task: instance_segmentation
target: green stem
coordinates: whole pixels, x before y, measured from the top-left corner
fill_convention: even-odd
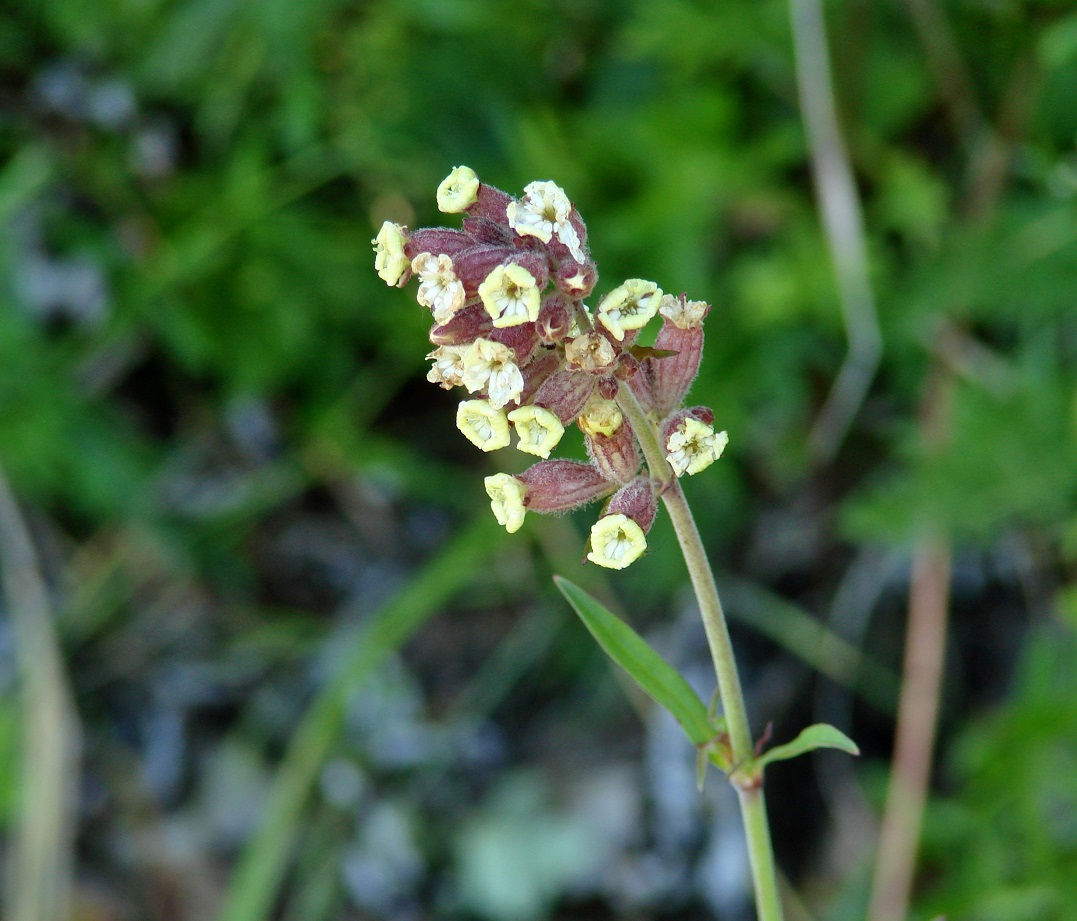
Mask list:
[[[657,429],[626,384],[621,384],[617,401],[632,426],[671,519],[683,553],[700,610],[717,679],[722,708],[727,724],[735,765],[747,763],[755,754],[742,690],[726,622],[714,579],[697,527],[680,484],[665,459]],[[737,789],[750,859],[759,921],[781,921],[782,913],[777,887],[776,870],[760,778],[758,783],[738,784]]]

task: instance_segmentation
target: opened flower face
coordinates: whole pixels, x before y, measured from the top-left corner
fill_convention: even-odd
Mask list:
[[[474,171],[465,166],[457,166],[439,186],[436,193],[436,199],[439,210],[445,213],[453,214],[463,212],[477,201],[480,183]]]
[[[522,527],[526,510],[548,514],[568,511],[604,499],[604,514],[592,529],[588,560],[609,569],[624,569],[643,554],[659,501],[677,476],[698,473],[721,455],[727,436],[712,429],[713,413],[705,407],[684,408],[683,400],[697,374],[703,343],[702,323],[711,308],[703,302],[665,296],[655,282],[632,277],[610,291],[592,311],[585,302],[598,281],[598,271],[586,245],[586,226],[565,192],[550,180],[529,183],[520,199],[480,182],[473,170],[458,165],[437,188],[437,205],[443,213],[465,215],[462,228],[421,228],[412,232],[386,221],[373,242],[377,274],[390,285],[404,285],[414,273],[418,281],[417,300],[432,313],[429,381],[447,389],[462,387],[475,397],[459,403],[456,420],[462,435],[486,453],[509,446],[514,431],[518,450],[541,459],[521,474],[498,473],[484,479],[494,516],[511,534]],[[586,460],[550,458],[565,434],[567,424],[582,431]],[[660,313],[662,318],[653,349],[635,347],[636,334]]]
[[[487,452],[506,447],[510,444],[510,429],[506,415],[501,409],[493,406],[489,401],[479,400],[471,400],[460,403],[457,413],[457,426],[466,437],[482,451]]]
[[[535,181],[526,186],[524,200],[509,204],[507,211],[509,226],[521,236],[534,236],[546,244],[555,238],[569,249],[573,259],[582,264],[585,260],[578,233],[569,220],[573,207],[565,192],[555,183],[548,181]]]
[[[624,339],[626,331],[642,329],[657,313],[662,293],[655,283],[639,279],[630,279],[612,291],[600,302],[597,313],[598,320],[619,341]]]
[[[508,418],[515,426],[519,440],[517,447],[520,451],[544,458],[548,458],[551,451],[556,447],[564,433],[564,426],[556,415],[548,410],[537,406],[524,406],[509,413]]]
[[[705,469],[720,457],[728,442],[727,432],[715,433],[712,427],[699,420],[689,417],[681,421],[673,432],[668,437],[666,445],[666,459],[678,477],[686,473],[693,475]]]
[[[526,268],[515,263],[496,267],[478,288],[478,292],[497,329],[535,322],[538,318],[541,298],[535,279]]]
[[[522,374],[515,363],[513,350],[500,343],[479,337],[469,346],[463,356],[462,384],[472,393],[486,389],[491,404],[500,409],[511,401],[518,401],[524,385]]]
[[[646,548],[646,540],[643,529],[634,521],[621,513],[602,517],[591,529],[591,550],[587,556],[588,560],[606,568],[615,569],[624,569],[642,555]]]
[[[440,324],[448,323],[456,312],[465,305],[465,290],[463,284],[456,277],[451,259],[447,254],[436,255],[429,253],[421,253],[412,261],[411,269],[421,279],[417,299],[421,305],[431,308],[435,321]]]

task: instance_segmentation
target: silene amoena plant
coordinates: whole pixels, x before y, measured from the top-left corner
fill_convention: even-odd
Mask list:
[[[737,790],[744,822],[759,919],[769,921],[782,918],[763,794],[764,766],[823,746],[856,753],[856,746],[834,727],[817,723],[789,743],[760,751],[751,734],[734,657],[715,581],[679,480],[701,472],[721,457],[728,440],[725,431],[715,431],[713,411],[684,402],[701,363],[708,304],[664,293],[655,282],[633,277],[603,293],[593,310],[586,302],[597,288],[598,272],[589,250],[586,225],[565,192],[552,181],[532,181],[519,199],[480,181],[473,170],[460,165],[437,187],[437,204],[442,213],[463,215],[461,227],[408,229],[386,220],[373,241],[377,273],[388,285],[402,287],[413,277],[418,280],[417,301],[432,312],[429,380],[446,389],[461,387],[470,395],[457,406],[457,428],[484,452],[510,446],[541,459],[522,474],[497,473],[484,479],[494,515],[510,534],[520,529],[528,512],[561,513],[601,500],[601,511],[591,528],[586,560],[610,569],[624,569],[641,557],[661,500],[671,518],[697,598],[718,680],[714,703],[708,709],[685,680],[628,625],[568,580],[556,576],[556,583],[601,646],[654,699],[672,713],[697,749],[700,785],[708,764],[720,769]],[[588,462],[550,457],[570,424],[583,431]],[[641,330],[656,319],[661,323],[651,347],[637,344]]]

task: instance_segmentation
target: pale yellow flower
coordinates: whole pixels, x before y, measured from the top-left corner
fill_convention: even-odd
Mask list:
[[[375,249],[375,265],[378,275],[390,286],[398,285],[409,267],[410,262],[404,252],[405,236],[401,226],[390,221],[385,221],[376,237],[371,242]]]
[[[662,293],[655,283],[639,279],[629,279],[609,293],[600,303],[597,309],[597,319],[619,341],[623,340],[626,331],[639,329],[646,325],[657,313]]]
[[[511,440],[510,427],[504,411],[491,405],[489,401],[479,400],[469,400],[461,403],[458,408],[456,420],[458,428],[472,443],[485,452],[496,450],[508,446]]]
[[[611,436],[621,429],[623,422],[623,413],[614,401],[606,399],[595,393],[576,421],[580,428],[586,435],[598,435]]]
[[[515,362],[515,353],[511,348],[494,341],[479,337],[468,347],[463,357],[462,382],[472,394],[486,388],[491,404],[499,409],[511,401],[518,401],[524,385],[522,374]]]
[[[515,533],[522,525],[525,517],[526,509],[524,502],[527,490],[525,484],[515,477],[508,474],[502,473],[485,477],[484,482],[487,493],[491,500],[491,507],[499,524],[505,527],[508,533]]]
[[[507,208],[507,218],[510,226],[521,236],[533,236],[548,244],[554,236],[569,249],[574,259],[582,264],[585,260],[578,234],[568,218],[573,208],[564,190],[551,181],[535,181],[525,187],[525,197],[520,201],[510,203]]]
[[[515,426],[519,441],[517,446],[519,450],[547,459],[550,453],[558,444],[564,433],[564,426],[556,415],[545,408],[528,405],[512,411],[508,414],[508,418]]]
[[[526,268],[514,263],[494,268],[479,287],[478,292],[487,311],[493,319],[493,325],[497,328],[506,328],[537,320],[540,308],[540,293],[536,280]]]
[[[633,520],[622,514],[606,515],[592,526],[590,541],[592,550],[587,554],[587,559],[601,566],[612,569],[624,569],[641,556],[646,548],[646,539],[642,528]]]
[[[463,385],[464,361],[464,355],[467,350],[468,346],[441,346],[427,355],[427,359],[433,361],[433,365],[427,375],[427,380],[440,386],[445,389]]]
[[[672,433],[668,436],[666,459],[678,477],[686,473],[693,475],[705,469],[721,456],[728,442],[728,434],[724,431],[715,433],[712,427],[697,419],[689,417],[680,422]]]
[[[460,213],[465,211],[476,202],[480,183],[474,171],[465,166],[456,166],[437,188],[436,199],[439,210],[445,213]]]

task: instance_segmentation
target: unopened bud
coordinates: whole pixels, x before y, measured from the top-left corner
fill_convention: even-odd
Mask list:
[[[480,302],[474,301],[455,313],[447,323],[433,326],[429,335],[430,341],[435,345],[468,345],[477,338],[489,336],[493,329],[492,320],[485,308]]]
[[[563,294],[553,294],[548,296],[542,301],[536,325],[538,334],[544,343],[553,344],[562,341],[572,327],[573,309],[568,299]]]
[[[628,423],[623,420],[621,426],[611,435],[595,434],[586,436],[585,440],[588,453],[598,468],[610,479],[625,484],[633,480],[639,471],[642,461],[633,431]]]
[[[597,283],[597,272],[593,262],[580,263],[570,258],[561,261],[554,277],[554,282],[558,289],[570,297],[578,300],[589,296]]]
[[[547,379],[560,368],[561,362],[558,356],[553,352],[543,349],[539,354],[535,355],[532,360],[521,368],[524,379],[524,387],[520,399],[521,404],[534,403],[534,397],[538,390]]]
[[[611,499],[606,509],[606,514],[622,514],[634,521],[645,534],[651,529],[657,513],[657,500],[651,479],[645,476],[640,476],[623,486]]]
[[[458,230],[438,227],[434,228],[421,228],[412,232],[408,237],[404,249],[409,258],[413,259],[421,253],[430,253],[434,255],[445,255],[454,256],[463,250],[475,245],[469,235]]]
[[[481,183],[478,190],[475,202],[469,207],[468,212],[469,219],[486,219],[494,223],[507,226],[506,208],[513,200],[511,196],[497,188]],[[466,228],[469,220],[465,220]]]
[[[608,494],[613,486],[594,465],[575,461],[557,459],[540,461],[518,477],[527,487],[526,503],[529,509],[540,512],[558,512],[571,510]]]
[[[567,369],[562,369],[551,374],[536,392],[533,402],[537,405],[545,407],[554,413],[562,422],[566,424],[577,417],[587,404],[595,388],[595,379],[590,375]]]
[[[525,323],[509,327],[493,329],[487,338],[503,344],[514,351],[517,365],[522,367],[528,362],[539,345],[539,337],[534,323]]]
[[[709,308],[702,302],[686,302],[683,297],[675,299],[665,297],[662,304],[663,325],[656,338],[654,347],[656,351],[668,351],[676,353],[648,359],[656,410],[663,415],[677,408],[683,401],[697,375],[701,363],[704,337],[701,323]]]

